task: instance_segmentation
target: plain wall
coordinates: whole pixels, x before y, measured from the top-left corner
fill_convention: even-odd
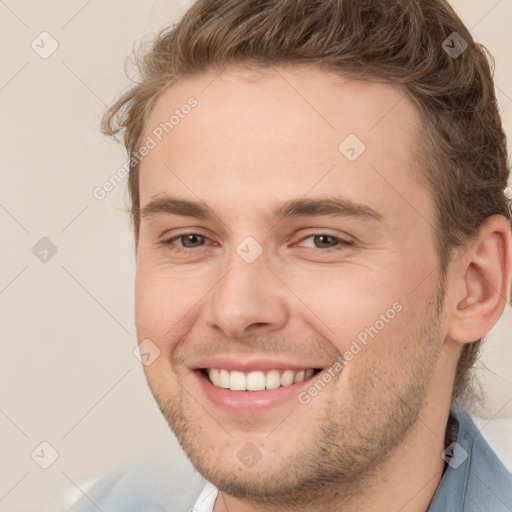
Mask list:
[[[152,456],[176,457],[177,464],[185,464],[179,446],[149,393],[139,360],[132,355],[136,344],[133,297],[135,264],[133,238],[128,217],[122,210],[128,203],[123,185],[100,201],[93,196],[93,189],[101,185],[127,161],[123,148],[103,138],[98,129],[102,112],[129,84],[122,67],[135,42],[178,20],[191,3],[187,1],[51,0],[45,2],[6,0],[0,3],[0,36],[2,63],[0,70],[1,162],[0,213],[1,247],[0,284],[0,511],[39,510],[46,500],[87,477]],[[512,133],[512,30],[512,0],[458,0],[451,2],[473,33],[495,55],[497,95],[508,135]],[[495,418],[512,418],[512,342],[512,312],[510,306],[488,339],[482,360],[490,370],[481,373],[489,397],[487,409],[479,413],[489,421],[484,434],[491,436]],[[58,460],[45,471],[35,463],[30,454],[45,440],[58,451]],[[50,50],[53,41],[41,33],[46,30],[58,44],[59,48],[45,60],[30,46],[34,40],[40,54]],[[505,458],[511,458],[512,447],[499,435],[496,449]],[[44,263],[33,252],[39,252],[50,250]]]

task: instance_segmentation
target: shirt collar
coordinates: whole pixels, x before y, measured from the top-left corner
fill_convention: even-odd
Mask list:
[[[512,477],[483,437],[470,417],[459,404],[454,403],[451,408],[449,421],[454,423],[456,434],[456,440],[449,445],[443,453],[447,466],[430,506],[428,512],[460,511],[467,512],[475,512],[483,510],[495,512],[508,511],[512,510]]]

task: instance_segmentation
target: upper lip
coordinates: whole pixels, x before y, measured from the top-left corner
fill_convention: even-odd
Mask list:
[[[284,370],[288,369],[297,371],[311,369],[321,369],[325,365],[317,364],[310,364],[296,363],[289,361],[275,360],[259,358],[260,359],[241,359],[233,356],[229,357],[225,356],[218,356],[205,359],[196,364],[191,367],[192,370],[209,369],[215,368],[220,369],[225,369],[231,371],[240,371],[246,373],[253,371],[263,371],[275,369]]]

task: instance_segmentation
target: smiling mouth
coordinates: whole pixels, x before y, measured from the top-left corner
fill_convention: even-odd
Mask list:
[[[259,391],[276,389],[282,387],[288,387],[306,380],[319,373],[322,369],[281,370],[274,369],[265,371],[257,371],[245,372],[214,368],[204,368],[199,371],[213,386],[226,389],[233,391]]]

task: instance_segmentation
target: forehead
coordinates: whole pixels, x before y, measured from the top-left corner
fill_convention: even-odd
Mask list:
[[[143,160],[140,167],[141,205],[156,195],[172,191],[186,197],[200,198],[210,205],[208,198],[220,190],[234,204],[243,208],[247,201],[258,203],[266,199],[303,196],[314,189],[314,193],[339,191],[350,199],[359,200],[362,194],[382,208],[399,211],[412,201],[423,205],[426,215],[431,206],[429,195],[420,182],[412,155],[413,135],[420,133],[418,112],[403,88],[393,85],[353,80],[309,66],[296,67],[280,67],[258,71],[239,68],[209,72],[177,83],[164,93],[153,109],[145,128],[144,140],[152,139],[156,145]]]

